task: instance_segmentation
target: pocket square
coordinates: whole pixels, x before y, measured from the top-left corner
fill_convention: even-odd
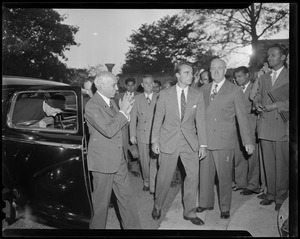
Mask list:
[[[191,108],[196,108],[196,105],[195,105]]]

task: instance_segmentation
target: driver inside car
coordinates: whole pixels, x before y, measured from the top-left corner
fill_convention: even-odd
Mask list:
[[[25,125],[31,127],[38,127],[45,128],[50,125],[54,124],[54,117],[58,114],[62,113],[66,106],[66,100],[63,95],[55,94],[45,99],[43,98],[23,98],[17,101],[14,110],[12,122],[15,124],[20,124]]]

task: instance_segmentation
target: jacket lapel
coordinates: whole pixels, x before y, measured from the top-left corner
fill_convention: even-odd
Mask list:
[[[96,92],[93,97],[95,96],[96,98],[97,103],[103,108],[104,108],[104,109],[109,115],[113,117],[114,115],[114,114],[110,108],[101,96]],[[118,112],[118,109],[114,101],[115,100],[111,100],[112,103],[114,108],[116,109],[116,112]]]
[[[173,106],[171,106],[177,113],[177,117],[179,120],[180,121],[181,121],[180,116],[178,101],[176,87],[176,85],[172,86],[172,88],[170,92],[171,96],[170,101],[170,106],[174,101]],[[167,103],[169,103],[168,101]]]
[[[272,90],[273,90],[281,86],[286,83],[287,83],[287,79],[288,79],[287,77],[288,69],[287,69],[284,67],[278,76],[278,77],[275,82],[275,83],[272,88]]]

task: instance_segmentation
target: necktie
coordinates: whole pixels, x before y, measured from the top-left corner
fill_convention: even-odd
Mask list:
[[[218,84],[215,84],[215,86],[213,90],[211,95],[210,96],[210,100],[212,101],[217,93],[217,90]]]
[[[274,70],[272,77],[272,86],[273,86],[276,80],[277,74],[276,70],[275,72]]]
[[[152,100],[148,97],[147,96],[147,101],[150,106],[151,101]]]
[[[113,106],[111,101],[110,100],[110,105],[109,106],[114,115],[117,113]]]
[[[245,90],[245,86],[244,85],[242,86],[241,87],[243,91]]]
[[[186,108],[186,103],[185,99],[184,90],[182,90],[181,95],[181,122],[183,120]]]

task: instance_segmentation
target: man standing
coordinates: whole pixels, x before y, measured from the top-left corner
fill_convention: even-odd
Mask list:
[[[131,143],[130,141],[129,134],[129,125],[130,124],[126,125],[126,130],[124,130],[124,132],[123,136],[125,143],[124,144],[125,155],[128,165],[129,170],[135,177],[139,177],[140,175],[138,171],[139,171],[138,160],[139,160],[137,155],[135,154],[137,153],[133,153],[132,149],[135,149]],[[116,94],[115,99],[118,104],[119,100],[123,98],[125,94],[129,94],[129,93],[133,96],[140,94],[140,93],[136,91],[136,79],[132,77],[125,79],[125,84],[126,92],[122,92],[118,94]]]
[[[254,149],[251,138],[250,129],[248,121],[248,115],[246,109],[244,96],[241,88],[231,83],[225,78],[226,68],[225,62],[219,58],[212,59],[210,69],[213,82],[200,88],[203,92],[206,111],[207,141],[207,155],[200,163],[200,184],[199,206],[196,212],[202,212],[206,210],[212,210],[214,207],[214,185],[216,172],[218,177],[220,202],[221,218],[226,219],[230,217],[230,211],[232,191],[232,173],[234,150],[236,146],[237,137],[236,126],[236,117],[238,121],[241,137],[245,149],[248,154],[252,154]]]
[[[259,172],[260,174],[258,155],[258,149],[253,154],[249,155],[245,152],[239,132],[238,133],[238,137],[237,146],[235,150],[234,165],[234,171],[236,187],[234,191],[241,189],[245,189],[239,194],[245,195],[249,195],[260,192],[259,187]],[[237,68],[234,72],[235,81],[242,89],[245,100],[248,119],[249,121],[251,135],[252,141],[255,145],[255,148],[258,148],[256,136],[256,129],[257,115],[253,107],[252,102],[249,97],[253,84],[250,80],[250,76],[248,68],[243,66]]]
[[[152,149],[154,153],[159,154],[159,167],[157,177],[154,207],[152,213],[153,219],[158,220],[161,215],[161,209],[168,193],[173,176],[177,165],[179,155],[185,169],[186,175],[184,182],[184,194],[183,198],[184,206],[183,218],[190,221],[196,225],[202,225],[205,223],[195,214],[199,169],[199,159],[206,157],[206,136],[205,113],[203,97],[202,93],[196,89],[188,86],[192,83],[193,75],[193,69],[191,65],[183,62],[178,64],[175,69],[175,73],[178,80],[176,85],[161,91],[157,104],[152,133]]]
[[[141,84],[144,89],[144,93],[135,96],[135,103],[131,112],[130,131],[130,140],[132,144],[138,144],[139,153],[143,179],[143,191],[149,191],[150,189],[150,194],[154,194],[155,190],[155,182],[157,170],[157,158],[153,157],[155,155],[151,152],[150,143],[150,139],[153,121],[154,112],[157,98],[158,94],[153,91],[153,79],[151,75],[146,75],[142,78],[142,82]]]
[[[267,185],[267,194],[259,204],[268,205],[275,201],[275,210],[278,210],[283,202],[288,196],[289,182],[289,155],[288,134],[289,92],[289,71],[284,65],[287,56],[287,52],[281,45],[275,44],[268,49],[268,61],[269,65],[273,70],[260,77],[260,85],[257,93],[253,100],[256,109],[260,113],[258,123],[258,137],[260,140],[262,151],[263,161],[265,166]]]
[[[116,196],[119,210],[121,215],[123,228],[128,229],[137,229],[141,228],[135,198],[132,190],[125,159],[124,160],[122,131],[130,118],[130,112],[133,106],[134,100],[131,94],[126,94],[120,102],[120,111],[112,98],[113,98],[118,88],[116,76],[109,72],[101,71],[96,77],[94,81],[97,91],[87,103],[84,115],[88,123],[90,138],[88,146],[88,169],[92,172],[93,180],[93,190],[92,194],[93,212],[94,212],[90,222],[90,229],[105,229],[108,211],[112,190]]]

